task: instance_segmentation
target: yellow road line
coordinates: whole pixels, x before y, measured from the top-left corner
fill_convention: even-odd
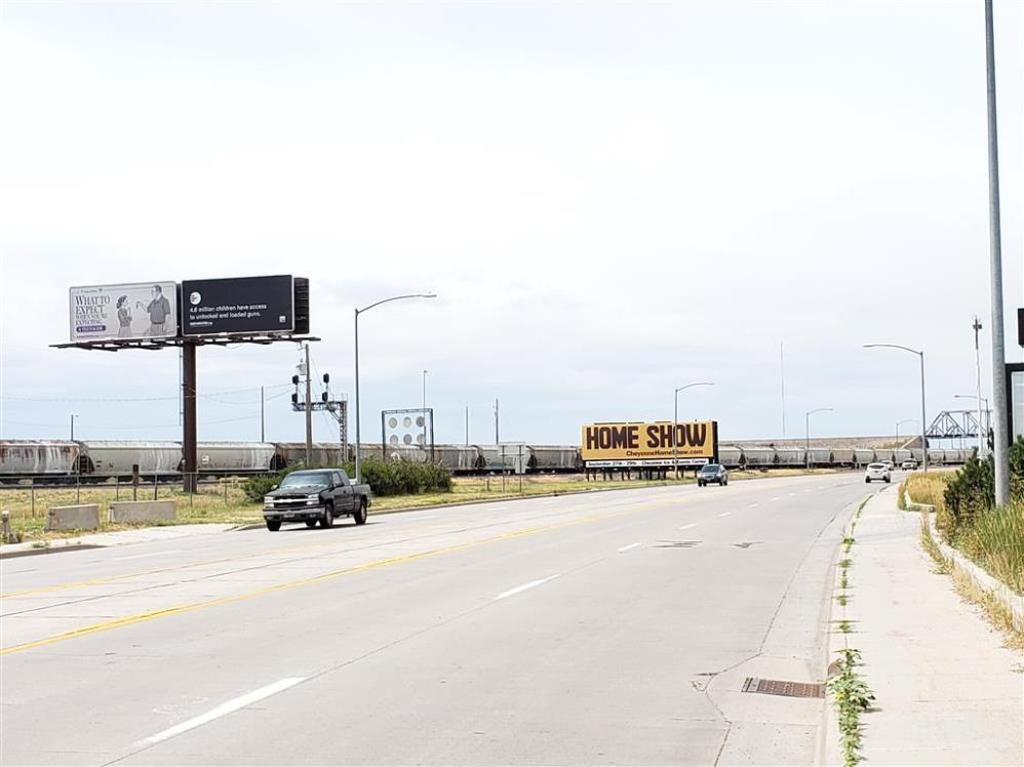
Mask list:
[[[338,541],[334,540],[326,543],[303,543],[274,550],[248,553],[240,556],[223,557],[117,575],[54,584],[15,591],[0,593],[0,599],[22,597],[100,585],[165,573],[185,570],[229,562],[240,562],[265,557],[269,557],[301,551],[309,552],[322,551],[337,545]],[[444,525],[429,526],[425,531],[431,534],[444,532]],[[642,504],[644,507],[664,504],[662,501]],[[386,545],[393,542],[384,541],[364,548]],[[340,549],[335,553],[349,553],[350,550]]]
[[[476,546],[624,515],[646,510],[646,506],[626,512],[595,514],[562,523],[526,528],[480,540],[377,560],[366,564],[337,570],[315,576],[298,579],[251,591],[210,600],[185,604],[158,610],[145,612],[101,622],[40,639],[0,649],[0,656],[11,654],[76,638],[132,625],[151,620],[238,602],[253,598],[382,568],[464,550]]]

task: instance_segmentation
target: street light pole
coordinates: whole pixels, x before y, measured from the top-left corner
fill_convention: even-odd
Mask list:
[[[979,319],[976,315],[972,324],[974,334],[976,357],[976,385],[977,399],[978,441],[978,455],[979,459],[983,457],[984,453],[984,440],[982,434],[982,413],[981,404],[982,400],[981,391],[981,374],[980,353],[979,334],[983,326]]]
[[[422,405],[423,427],[423,449],[426,450],[427,446],[427,423],[426,400],[426,386],[428,369],[424,369],[422,372]]]
[[[809,419],[810,415],[820,412],[832,412],[834,408],[828,407],[821,408],[818,408],[805,412],[805,468],[810,468],[810,463],[809,429]]]
[[[74,433],[75,419],[79,416],[76,414],[71,414],[70,419],[70,441],[74,441]]]
[[[993,0],[985,0],[988,153],[991,310],[992,396],[996,416],[994,430],[994,450],[995,504],[1000,507],[1009,501],[1009,451],[1010,435],[1006,433],[1009,425],[1005,368],[1000,206],[995,67],[994,55]]]
[[[922,471],[927,471],[928,467],[927,440],[926,435],[927,426],[926,419],[925,379],[924,354],[923,350],[916,350],[905,346],[894,344],[865,344],[863,348],[893,348],[905,351],[919,356],[920,366],[921,410]]]
[[[678,396],[679,392],[693,387],[702,386],[711,386],[716,385],[712,382],[694,382],[674,389],[674,412],[672,438],[674,471],[675,479],[679,478],[678,454],[677,445],[678,441],[677,437],[678,427]]]
[[[354,311],[354,349],[355,397],[355,479],[358,484],[361,480],[361,452],[360,397],[359,374],[359,315],[382,304],[394,301],[417,298],[437,298],[436,294],[428,293],[426,294],[410,294],[395,296],[377,301],[361,309],[357,307]]]
[[[912,423],[916,419],[906,419],[896,422],[896,435],[897,447],[899,440],[899,428],[901,424],[908,423]]]

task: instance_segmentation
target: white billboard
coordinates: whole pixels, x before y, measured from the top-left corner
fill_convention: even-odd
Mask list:
[[[72,343],[95,341],[172,338],[178,335],[177,285],[172,280],[142,283],[73,287],[69,289],[70,339]]]

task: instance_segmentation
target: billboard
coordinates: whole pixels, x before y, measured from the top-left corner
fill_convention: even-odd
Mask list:
[[[433,432],[433,408],[413,408],[415,409],[382,410],[382,442],[389,447],[396,449],[417,447],[423,449],[428,449],[432,446]]]
[[[718,444],[717,421],[681,422],[676,425],[673,441],[673,423],[669,421],[655,422],[623,422],[587,424],[582,427],[581,442],[581,456],[588,466],[671,466],[678,460],[679,465],[700,465],[714,460],[717,455]]]
[[[280,333],[295,331],[294,283],[291,275],[268,276],[183,281],[181,293],[182,313],[182,335],[189,336]]]
[[[176,283],[172,281],[73,287],[69,288],[70,339],[72,343],[84,342],[172,338],[178,336],[178,320]]]

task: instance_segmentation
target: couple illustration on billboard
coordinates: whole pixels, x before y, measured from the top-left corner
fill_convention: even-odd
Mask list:
[[[162,293],[162,288],[158,285],[154,285],[151,290],[152,298],[145,308],[140,300],[135,302],[137,308],[143,309],[149,315],[150,325],[145,334],[146,336],[155,337],[167,335],[166,328],[166,321],[171,312],[170,302]],[[129,338],[133,336],[131,328],[132,316],[128,295],[123,295],[118,298],[116,305],[119,324],[118,338]]]

